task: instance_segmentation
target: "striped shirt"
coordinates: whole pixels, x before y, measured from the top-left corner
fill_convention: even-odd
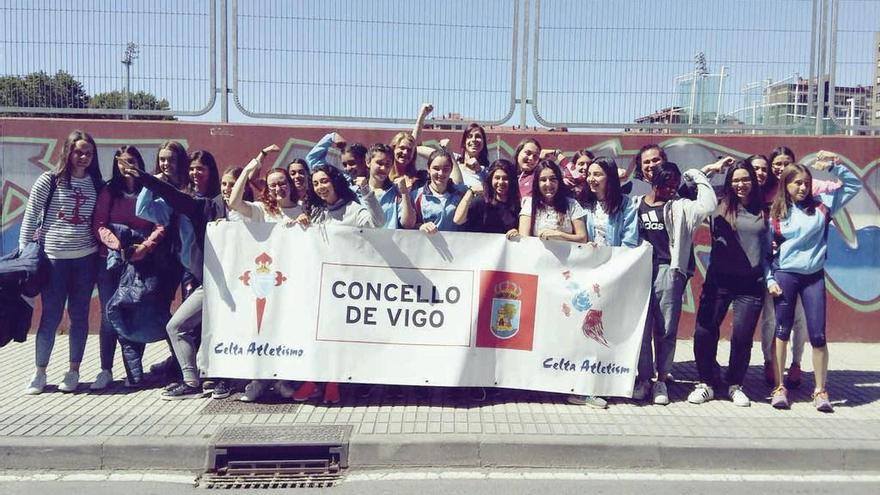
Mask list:
[[[41,237],[47,257],[55,259],[75,259],[97,252],[98,244],[92,230],[92,218],[96,203],[97,195],[91,176],[80,178],[70,177],[70,188],[59,178],[46,214],[45,223],[41,229]],[[37,179],[31,190],[20,232],[19,244],[23,246],[31,240],[39,225],[43,215],[43,211],[49,195],[53,174],[47,171]]]

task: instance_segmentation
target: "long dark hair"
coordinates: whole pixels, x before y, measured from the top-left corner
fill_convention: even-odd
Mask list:
[[[349,187],[345,178],[339,169],[331,165],[326,164],[315,167],[311,172],[312,177],[319,172],[323,172],[328,175],[337,197],[347,203],[354,201],[358,201],[356,195]],[[310,187],[310,194],[312,198],[311,204],[320,207],[327,207],[332,206],[327,204],[319,197],[314,192],[314,187]]]
[[[197,161],[206,167],[209,172],[209,177],[205,197],[212,198],[220,194],[220,178],[216,161],[212,154],[206,150],[198,150],[189,155],[187,171],[192,162]],[[187,192],[192,195],[197,195],[192,183],[187,180]]]
[[[189,167],[189,157],[186,150],[181,143],[174,141],[165,141],[160,146],[158,151],[167,150],[171,151],[175,159],[176,167],[174,171],[173,181],[177,183],[173,184],[180,190],[186,190],[189,181],[188,177]],[[159,175],[163,173],[159,165],[159,154],[157,152],[153,175]]]
[[[642,146],[632,160],[631,166],[634,166],[634,177],[645,182],[645,179],[642,170],[642,155],[647,151],[653,149],[657,149],[662,162],[668,162],[668,158],[664,149],[659,145],[655,143],[653,143]]]
[[[509,183],[507,198],[504,204],[512,211],[519,212],[521,201],[517,180],[516,165],[505,159],[497,159],[489,167],[485,176],[483,183],[485,194],[485,202],[488,204],[498,204],[496,197],[496,192],[492,185],[492,178],[495,172],[500,170],[507,174]]]
[[[118,161],[123,154],[127,154],[134,158],[134,164],[141,172],[145,171],[145,164],[141,154],[136,147],[129,145],[122,145],[114,154],[113,165],[111,174],[111,178],[106,184],[112,197],[117,198],[121,197],[126,190],[126,181],[125,177],[119,170]],[[142,186],[139,181],[134,181],[134,193],[140,192]]]
[[[738,161],[728,169],[723,186],[719,203],[721,214],[734,231],[736,228],[736,222],[738,206],[741,204],[745,209],[754,214],[760,214],[763,218],[763,205],[761,189],[758,185],[756,175],[754,169],[751,164],[744,161]],[[733,174],[738,170],[744,170],[748,173],[749,179],[752,183],[752,187],[747,198],[745,204],[741,203],[732,186]]]
[[[478,131],[482,138],[483,146],[476,158],[482,170],[489,166],[488,149],[488,144],[486,134],[483,127],[476,123],[471,123],[463,132],[460,143],[461,154],[463,161],[466,155],[466,142],[467,138],[474,130]]]
[[[594,159],[589,166],[598,165],[606,175],[606,180],[604,200],[602,200],[602,207],[609,216],[616,214],[621,209],[624,198],[621,188],[617,165],[614,158],[603,156]],[[599,202],[597,195],[591,191],[588,182],[582,189],[580,194],[579,201],[587,208],[592,211],[595,211],[596,206]]]
[[[91,178],[96,192],[100,191],[103,185],[103,181],[99,165],[98,154],[98,150],[95,142],[91,135],[81,130],[74,130],[69,134],[64,143],[62,149],[54,176],[68,188],[70,187],[71,173],[70,161],[77,142],[81,141],[85,141],[92,145],[93,155],[90,163],[86,169],[87,175]]]
[[[767,170],[767,178],[764,185],[754,184],[757,186],[764,192],[771,191],[776,188],[778,181],[775,175],[772,171],[771,161],[765,156],[761,154],[753,154],[743,160],[744,162],[748,164],[754,169],[754,161],[759,160],[766,162]]]
[[[517,168],[518,172],[522,172],[519,169],[519,155],[527,144],[534,144],[538,149],[539,158],[542,149],[541,145],[537,139],[529,137],[524,139],[520,141],[516,148],[513,156],[514,164]],[[534,168],[532,172],[534,172]]]
[[[551,205],[556,212],[560,214],[567,213],[569,205],[568,200],[570,193],[569,188],[564,184],[562,173],[558,165],[553,160],[547,159],[539,161],[534,170],[534,180],[532,186],[532,211],[531,213],[533,221],[540,204],[544,202],[540,192],[540,175],[546,169],[551,170],[556,177],[558,184],[558,189],[554,197]]]

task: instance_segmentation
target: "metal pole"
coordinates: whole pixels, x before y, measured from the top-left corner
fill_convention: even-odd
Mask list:
[[[829,76],[828,81],[828,95],[830,118],[834,122],[836,118],[836,83],[835,79],[836,67],[837,37],[838,11],[838,0],[833,0],[831,8],[831,26],[828,69]]]
[[[716,113],[716,117],[715,122],[717,126],[720,122],[721,108],[722,104],[723,92],[723,87],[725,75],[726,67],[721,65],[720,76]],[[714,130],[717,134],[718,129]]]
[[[125,112],[123,116],[123,120],[130,120],[129,110],[130,112],[130,72],[131,62],[125,63],[127,62],[123,61],[125,68],[125,78],[124,101],[124,108]]]
[[[529,16],[529,10],[530,4],[529,0],[525,0],[523,36],[523,58],[520,86],[520,128],[525,130],[527,121],[527,111],[526,107],[527,103],[528,67],[528,52]],[[540,0],[537,0],[536,8],[540,9]],[[537,33],[534,34],[537,38]]]
[[[816,39],[819,26],[818,13],[818,4],[822,0],[813,0],[812,5],[812,14],[811,18],[812,26],[810,44],[810,68],[807,80],[807,106],[805,114],[805,119],[811,114],[815,115],[818,110],[814,107],[815,99],[815,94],[812,88],[814,77],[818,79],[816,67]]]
[[[228,88],[227,60],[228,54],[227,49],[228,45],[227,34],[227,0],[220,0],[221,15],[220,18],[220,43],[222,44],[220,52],[220,84],[221,122],[228,122],[228,97],[229,93]]]
[[[819,57],[817,67],[817,80],[818,84],[817,93],[817,106],[815,132],[816,135],[822,135],[824,131],[825,103],[825,82],[824,71],[825,71],[827,39],[827,23],[828,5],[827,0],[821,0],[821,5],[819,19],[820,25],[819,48]]]

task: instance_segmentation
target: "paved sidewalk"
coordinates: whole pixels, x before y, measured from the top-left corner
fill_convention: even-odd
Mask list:
[[[299,405],[274,399],[272,404],[246,404],[230,400],[159,401],[159,389],[129,392],[122,386],[123,368],[117,352],[116,381],[105,393],[90,393],[85,382],[75,394],[61,394],[56,387],[66,369],[67,337],[59,335],[49,370],[49,387],[40,397],[21,394],[33,372],[33,340],[0,348],[0,469],[171,469],[195,471],[202,469],[210,436],[223,426],[295,424],[352,425],[350,461],[353,468],[404,466],[520,466],[541,467],[812,470],[878,470],[880,460],[880,344],[831,343],[829,383],[835,413],[820,414],[808,403],[812,379],[809,349],[804,357],[805,380],[790,411],[774,411],[767,402],[769,390],[762,381],[760,346],[755,345],[745,390],[754,402],[750,408],[737,408],[725,397],[699,406],[686,403],[696,377],[691,341],[679,341],[670,406],[655,406],[614,399],[607,411],[566,404],[562,395],[500,390],[482,404],[463,399],[450,389],[432,388],[428,398],[417,398],[410,389],[404,399],[395,399],[380,388],[368,399],[358,399],[350,392],[339,406],[327,407],[312,403]],[[98,372],[98,338],[90,336],[80,378],[89,383]],[[147,346],[146,365],[162,359],[168,351],[164,343]],[[723,342],[718,354],[726,361],[727,345]]]

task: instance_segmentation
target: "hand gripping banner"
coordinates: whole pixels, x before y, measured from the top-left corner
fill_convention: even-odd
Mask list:
[[[312,226],[306,229],[275,224],[222,223],[209,225],[205,251],[205,299],[200,368],[205,376],[411,385],[500,387],[607,396],[631,396],[651,285],[651,249],[645,244],[637,248],[595,248],[588,245],[526,238],[509,242],[503,235],[441,232],[431,236],[419,231]]]

